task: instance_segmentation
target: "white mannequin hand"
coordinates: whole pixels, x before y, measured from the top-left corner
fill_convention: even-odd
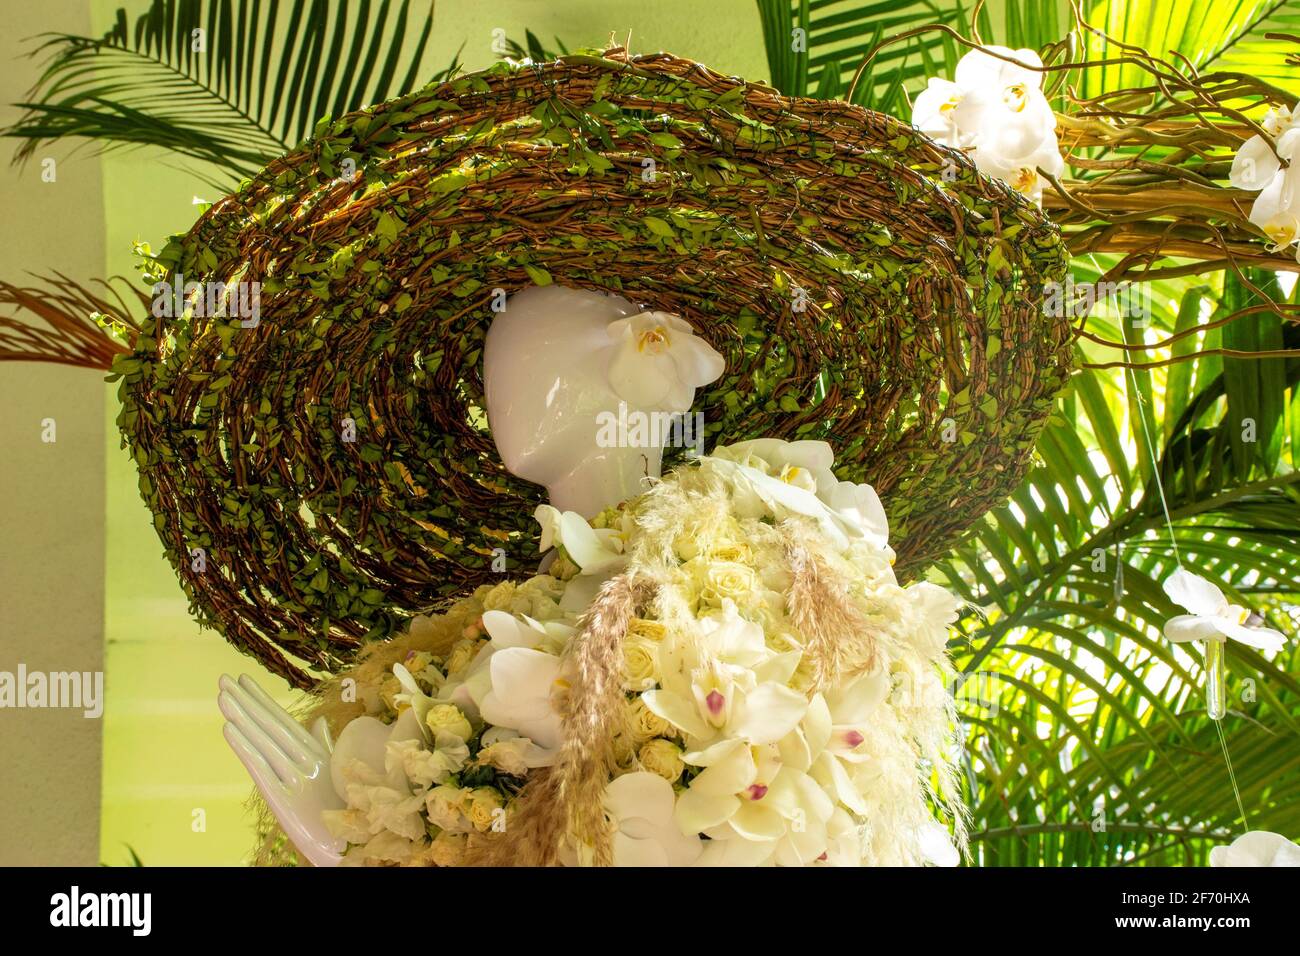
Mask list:
[[[229,675],[220,677],[218,705],[228,722],[223,726],[224,737],[243,764],[290,841],[316,866],[338,866],[345,844],[328,832],[322,817],[323,810],[342,809],[345,803],[335,791],[330,774],[331,743],[328,728],[323,719],[316,720],[310,733],[272,699],[249,675],[242,675],[237,684]]]

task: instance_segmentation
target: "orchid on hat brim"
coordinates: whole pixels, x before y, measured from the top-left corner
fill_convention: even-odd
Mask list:
[[[1180,643],[1196,640],[1221,642],[1227,638],[1263,650],[1281,650],[1287,637],[1279,631],[1260,625],[1261,618],[1245,607],[1230,604],[1220,589],[1210,581],[1179,567],[1164,584],[1164,589],[1171,599],[1191,613],[1170,618],[1164,626],[1164,634],[1169,640]]]

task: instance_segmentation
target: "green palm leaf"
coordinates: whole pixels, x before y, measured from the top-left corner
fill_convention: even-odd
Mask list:
[[[45,142],[66,137],[90,138],[104,148],[153,146],[217,167],[204,177],[223,186],[252,173],[308,135],[321,117],[340,114],[404,93],[456,71],[457,63],[435,74],[424,62],[432,27],[432,5],[420,14],[408,0],[291,0],[157,0],[132,24],[120,8],[113,29],[99,39],[65,34],[48,35],[34,52],[48,59],[27,101],[19,104],[27,112],[3,134],[25,140],[15,155],[19,162],[28,158]]]
[[[1159,633],[1165,619],[1180,612],[1159,585],[1179,562],[1221,584],[1233,599],[1259,610],[1278,629],[1294,634],[1299,621],[1300,484],[1293,443],[1277,439],[1276,457],[1230,439],[1237,426],[1229,395],[1234,388],[1280,396],[1300,383],[1300,361],[1255,362],[1242,387],[1220,372],[1192,396],[1169,391],[1194,379],[1182,371],[1138,377],[1084,369],[1038,446],[1038,462],[1019,491],[939,567],[951,586],[981,609],[964,617],[953,658],[978,694],[964,693],[976,863],[1054,865],[1205,864],[1209,848],[1241,832],[1240,811],[1222,751],[1230,753],[1250,827],[1291,832],[1300,809],[1300,683],[1292,675],[1300,656],[1293,646],[1273,660],[1238,644],[1228,646],[1230,711],[1219,727],[1205,715],[1201,649],[1167,642]],[[1206,297],[1217,297],[1226,311],[1246,288],[1231,278],[1222,293],[1194,285],[1170,308],[1166,288],[1156,294],[1150,322],[1162,336],[1187,323]],[[1148,419],[1159,469],[1134,467],[1146,447],[1137,416]],[[1165,491],[1174,533],[1167,528],[1160,488]]]
[[[1277,85],[1297,89],[1295,69],[1284,64],[1285,44],[1265,39],[1265,33],[1300,31],[1300,3],[1295,0],[1104,0],[1087,8],[1089,22],[1120,42],[1141,46],[1158,56],[1169,58],[1176,51],[1203,72],[1241,71]],[[1084,95],[1150,85],[1150,75],[1133,65],[1112,65],[1086,72],[1083,83]],[[1091,58],[1117,57],[1123,52],[1096,35],[1090,35],[1086,44]]]
[[[941,23],[960,30],[969,17],[960,2],[940,4],[929,0],[898,2],[894,0],[757,0],[772,84],[787,95],[811,95],[824,99],[844,96],[860,63],[882,39],[922,25]],[[943,34],[929,33],[881,50],[871,63],[868,74],[855,93],[853,102],[902,116],[908,112],[904,90],[906,84],[916,85],[937,71],[936,64],[956,63],[959,45]],[[801,30],[806,50],[796,50],[795,30]]]

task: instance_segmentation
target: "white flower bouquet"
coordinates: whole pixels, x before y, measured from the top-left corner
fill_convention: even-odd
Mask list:
[[[326,686],[319,710],[338,736],[330,766],[345,809],[327,811],[327,826],[348,844],[345,864],[450,865],[503,862],[638,865],[955,865],[965,835],[952,770],[953,716],[944,645],[959,602],[930,582],[901,586],[894,576],[884,513],[872,488],[835,480],[828,444],[763,440],[726,447],[674,471],[644,494],[591,520],[544,505],[537,510],[545,558],[538,576],[480,588],[441,614],[414,618],[408,631]]]

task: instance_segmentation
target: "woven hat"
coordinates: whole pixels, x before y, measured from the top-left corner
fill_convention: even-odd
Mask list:
[[[840,102],[789,98],[665,54],[628,57],[619,49],[538,65],[505,63],[318,125],[314,137],[213,206],[159,255],[175,288],[227,289],[216,306],[155,310],[121,372],[121,427],[139,465],[141,491],[198,619],[299,687],[343,666],[366,641],[387,637],[410,616],[503,570],[526,575],[538,560],[531,515],[544,492],[504,471],[485,423],[480,350],[496,304],[520,288],[551,283],[617,292],[644,308],[679,313],[727,359],[723,377],[696,396],[710,445],[764,436],[825,439],[836,448],[839,478],[873,483],[887,506],[903,576],[948,549],[958,535],[1019,483],[1038,433],[1069,373],[1073,343],[1068,318],[1042,314],[1044,284],[1062,279],[1067,264],[1059,233],[1040,211],[957,155],[892,118]],[[252,283],[260,284],[255,315],[235,307]]]

